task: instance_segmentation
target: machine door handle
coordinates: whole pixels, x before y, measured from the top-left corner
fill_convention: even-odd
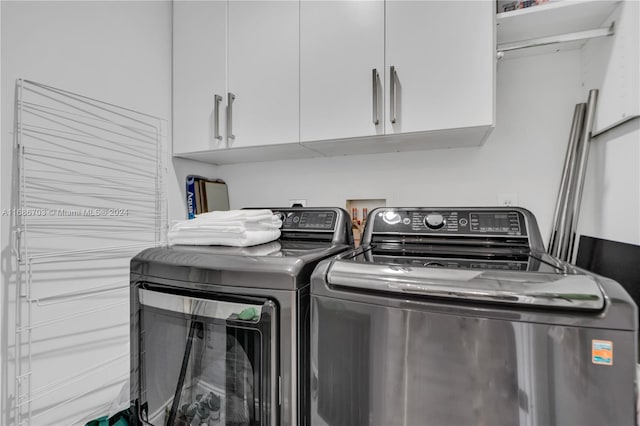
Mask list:
[[[187,315],[213,319],[228,320],[234,318],[235,321],[242,320],[248,324],[253,323],[258,324],[262,319],[262,314],[265,309],[272,309],[272,302],[266,301],[261,305],[252,301],[251,303],[233,302],[211,299],[206,299],[175,294],[170,294],[144,289],[139,289],[139,301],[141,305],[152,307]],[[254,314],[249,318],[237,318],[242,312]]]
[[[233,122],[233,103],[236,97],[233,93],[229,92],[227,100],[227,140],[235,140],[235,135],[233,134],[233,130],[232,126]]]
[[[222,96],[215,94],[214,99],[214,138],[217,140],[221,140],[222,136],[220,135],[219,120],[220,108],[220,104],[222,101]]]
[[[407,298],[412,296],[454,299],[466,301],[487,302],[495,304],[518,305],[533,307],[597,311],[601,311],[605,305],[605,299],[596,278],[588,275],[568,275],[552,273],[540,273],[491,270],[467,270],[393,265],[355,262],[339,259],[333,261],[326,277],[327,284],[348,289],[381,292],[400,293]]]
[[[391,123],[396,123],[397,119],[396,112],[397,103],[396,94],[397,96],[396,89],[396,85],[397,77],[396,70],[395,66],[390,66],[390,80],[389,78],[390,85],[390,119]]]
[[[379,75],[377,69],[374,68],[372,71],[372,102],[373,106],[372,113],[372,121],[375,126],[379,125],[378,102],[378,87]]]

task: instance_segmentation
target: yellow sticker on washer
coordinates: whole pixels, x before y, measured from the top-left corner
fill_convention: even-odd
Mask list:
[[[592,361],[594,364],[605,365],[613,365],[613,345],[612,341],[600,340],[592,340]]]

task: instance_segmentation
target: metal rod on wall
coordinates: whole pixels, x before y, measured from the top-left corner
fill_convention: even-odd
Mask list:
[[[581,139],[581,148],[578,159],[575,184],[575,197],[573,201],[572,214],[570,218],[570,229],[568,250],[566,254],[566,260],[570,262],[573,258],[575,248],[577,228],[586,173],[591,140],[595,117],[598,93],[598,89],[593,89],[589,91],[586,114]]]
[[[574,114],[563,168],[560,186],[558,193],[553,222],[554,226],[547,250],[549,254],[555,257],[559,257],[560,249],[560,243],[564,238],[564,232],[567,213],[570,204],[571,196],[571,185],[577,153],[576,149],[581,135],[586,107],[586,103],[580,103],[575,106]]]

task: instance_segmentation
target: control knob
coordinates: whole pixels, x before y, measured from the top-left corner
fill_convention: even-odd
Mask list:
[[[441,214],[433,213],[429,214],[425,217],[424,222],[425,226],[431,229],[438,229],[442,228],[445,224],[445,220],[443,216]]]

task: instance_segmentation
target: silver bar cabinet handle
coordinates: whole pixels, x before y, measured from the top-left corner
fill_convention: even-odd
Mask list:
[[[372,71],[372,104],[373,102],[372,120],[373,124],[377,126],[379,124],[378,107],[378,85],[379,75],[375,67]]]
[[[222,101],[222,96],[216,94],[214,97],[214,138],[217,140],[221,140],[222,136],[220,135],[219,126],[219,122],[220,104]]]
[[[396,71],[395,66],[391,66],[390,69],[390,119],[391,123],[396,123],[397,118],[396,115]]]
[[[235,135],[233,133],[232,125],[233,117],[232,113],[233,107],[233,103],[236,97],[233,93],[229,92],[228,94],[227,103],[227,139],[231,140],[235,139]]]

